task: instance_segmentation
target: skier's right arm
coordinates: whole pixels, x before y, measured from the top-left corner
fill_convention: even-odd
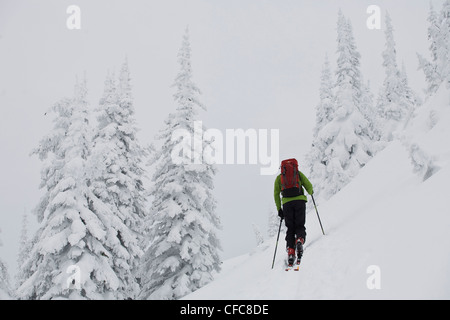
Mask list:
[[[300,179],[301,183],[305,188],[308,193],[308,194],[312,195],[313,193],[313,188],[312,184],[305,175],[301,172],[299,172],[300,174]]]

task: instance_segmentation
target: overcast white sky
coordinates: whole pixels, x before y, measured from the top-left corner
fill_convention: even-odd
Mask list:
[[[315,118],[320,72],[326,51],[335,67],[337,13],[340,7],[352,22],[365,80],[370,80],[374,94],[383,80],[381,53],[384,48],[384,30],[368,30],[366,8],[373,3],[390,12],[394,24],[399,62],[404,61],[412,88],[419,92],[425,87],[423,74],[417,70],[416,51],[428,56],[427,27],[428,1],[420,0],[314,0],[100,0],[37,0],[0,0],[0,208],[0,237],[4,245],[0,249],[0,256],[14,272],[22,214],[33,209],[42,193],[39,189],[41,164],[36,157],[29,157],[30,152],[51,128],[50,118],[43,115],[53,103],[63,97],[71,95],[76,75],[87,74],[90,103],[94,106],[102,93],[104,80],[108,69],[118,71],[126,55],[130,65],[137,118],[142,143],[150,143],[169,112],[174,110],[172,84],[178,70],[177,55],[184,29],[190,27],[194,80],[203,92],[202,98],[209,111],[200,115],[205,126],[222,130],[235,128],[280,129],[280,158],[297,157],[302,165],[303,156],[309,151]],[[273,176],[259,176],[259,166],[220,165],[216,181],[216,196],[219,204],[218,211],[223,223],[222,242],[224,251],[221,257],[226,258],[247,252],[256,245],[251,223],[256,223],[265,233],[269,210],[273,210]],[[66,8],[73,3],[81,8],[81,30],[68,30]],[[433,0],[436,9],[440,9],[443,0]]]

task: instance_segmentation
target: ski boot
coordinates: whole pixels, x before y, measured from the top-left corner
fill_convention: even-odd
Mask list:
[[[304,238],[300,237],[299,236],[296,240],[297,258],[297,265],[299,265],[303,254],[303,245],[305,242]]]
[[[288,267],[292,267],[294,263],[295,257],[295,249],[292,248],[288,248]]]

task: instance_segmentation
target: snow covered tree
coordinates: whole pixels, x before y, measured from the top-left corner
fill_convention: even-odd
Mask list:
[[[252,223],[252,228],[254,232],[255,236],[256,244],[256,246],[260,246],[264,241],[264,238],[262,234],[258,225],[254,223]]]
[[[430,45],[429,49],[431,54],[432,59],[432,63],[428,62],[422,55],[418,55],[419,61],[419,69],[422,69],[424,71],[428,85],[427,89],[427,93],[430,94],[436,91],[440,84],[440,78],[439,71],[436,64],[437,59],[437,43],[439,36],[439,31],[438,18],[431,1],[430,2],[430,8],[429,15],[427,21],[429,22],[428,33],[428,40],[430,41]]]
[[[422,177],[424,181],[434,174],[434,173],[440,169],[435,163],[435,159],[424,151],[417,143],[413,143],[409,146],[409,154],[411,161],[413,165],[413,171],[417,174]]]
[[[134,108],[131,92],[130,75],[127,60],[122,66],[117,85],[113,75],[108,75],[105,81],[104,93],[96,110],[98,125],[93,140],[93,148],[89,163],[91,167],[91,190],[100,201],[106,205],[116,221],[107,228],[113,230],[119,240],[116,254],[110,259],[115,259],[113,269],[116,274],[124,281],[122,288],[126,297],[135,297],[139,290],[138,284],[134,278],[133,273],[137,267],[139,259],[143,253],[141,245],[144,246],[142,232],[144,218],[146,214],[146,202],[143,181],[145,177],[145,171],[143,167],[143,159],[146,151],[140,146],[137,136],[137,129],[134,116]]]
[[[362,83],[362,89],[361,87],[362,93],[361,106],[360,108],[363,115],[369,125],[368,130],[369,138],[373,141],[375,141],[374,149],[374,153],[378,152],[381,147],[377,145],[381,138],[381,134],[382,126],[379,120],[379,116],[378,115],[376,106],[374,96],[371,90],[370,81],[365,82],[367,83]]]
[[[277,212],[269,208],[268,213],[268,226],[267,233],[269,237],[277,236],[279,227],[280,225],[280,219]],[[282,227],[280,232],[285,233],[285,225],[286,224],[282,223]]]
[[[362,76],[360,70],[360,60],[361,56],[357,50],[350,21],[346,19],[342,12],[339,10],[337,29],[338,34],[337,39],[338,46],[337,51],[338,57],[337,62],[336,79],[336,113],[346,113],[348,108],[352,108],[354,106],[358,108],[360,105]]]
[[[328,123],[333,119],[335,98],[333,92],[333,77],[329,61],[328,54],[325,57],[325,61],[322,70],[320,87],[319,92],[320,98],[320,102],[317,106],[316,113],[316,125],[314,129],[314,136],[317,136],[318,132]]]
[[[20,236],[19,251],[18,258],[17,262],[19,266],[22,265],[28,255],[29,251],[28,226],[28,216],[26,212],[24,212],[22,219],[22,227]]]
[[[312,147],[307,156],[306,163],[307,161],[310,171],[310,180],[314,182],[319,182],[323,180],[326,172],[326,163],[324,162],[325,156],[325,150],[327,149],[329,141],[323,140],[321,135],[319,135],[320,131],[329,123],[332,121],[334,113],[335,99],[333,91],[334,88],[332,72],[330,66],[328,55],[326,55],[324,64],[322,69],[320,86],[319,91],[320,101],[316,108],[316,124],[313,130],[313,138]]]
[[[447,88],[450,88],[450,0],[446,0],[444,3],[439,16],[440,20],[439,44],[437,50],[438,70],[442,71],[441,72],[441,78]]]
[[[33,151],[45,163],[41,173],[41,188],[45,188],[45,193],[35,211],[39,221],[42,225],[38,232],[37,241],[33,247],[25,268],[30,270],[31,275],[18,289],[18,297],[24,299],[49,299],[58,298],[81,297],[80,292],[70,290],[66,283],[66,268],[82,261],[86,262],[91,260],[91,255],[84,250],[90,241],[84,241],[90,228],[95,226],[91,223],[93,214],[89,208],[85,170],[85,164],[89,153],[90,141],[90,133],[85,81],[81,85],[76,83],[74,99],[65,98],[54,105],[52,111],[56,114],[53,131],[41,140],[39,147]],[[97,227],[94,232],[97,237],[100,232]],[[86,270],[85,276],[91,273]]]
[[[55,114],[53,131],[42,139],[38,148],[33,151],[45,163],[41,173],[41,187],[46,190],[35,211],[41,225],[34,239],[30,255],[24,264],[29,276],[17,290],[17,294],[20,299],[119,299],[129,298],[128,289],[135,280],[131,275],[129,244],[136,241],[135,237],[108,204],[104,202],[93,193],[91,184],[95,176],[92,169],[91,150],[93,131],[91,127],[86,84],[86,80],[76,84],[74,98],[64,98],[53,106],[52,110]]]
[[[194,144],[201,142],[206,147],[206,141],[198,140],[194,133],[194,123],[198,118],[199,111],[205,108],[198,98],[200,91],[192,80],[191,53],[188,30],[186,30],[178,56],[180,70],[175,80],[176,91],[174,98],[177,105],[176,111],[170,114],[158,138],[161,145],[155,152],[152,196],[153,200],[152,207],[154,212],[150,237],[151,242],[142,260],[140,276],[142,288],[141,299],[177,299],[203,286],[212,280],[212,272],[220,269],[219,251],[220,243],[216,233],[220,227],[220,221],[215,211],[216,203],[212,193],[213,187],[213,178],[216,172],[215,166],[203,161],[196,163],[190,157],[182,164],[174,162],[173,154],[181,142],[173,137],[172,133],[177,130],[183,130],[189,133]],[[194,154],[199,150],[188,153],[195,159],[202,159],[202,154]]]
[[[0,300],[12,299],[11,298],[11,293],[10,279],[6,264],[0,259]],[[0,240],[0,246],[2,246],[3,245],[1,239]],[[1,230],[0,228],[0,232],[1,234]]]
[[[419,69],[423,69],[428,86],[426,92],[429,95],[433,95],[438,89],[443,82],[450,89],[450,0],[446,0],[443,5],[441,12],[438,14],[434,9],[430,1],[430,10],[428,20],[429,24],[428,33],[428,39],[430,42],[430,47],[431,61],[429,61],[418,53],[419,65]]]
[[[408,120],[413,114],[417,107],[422,105],[423,101],[421,97],[414,91],[412,89],[409,85],[409,84],[408,78],[406,70],[405,65],[402,61],[402,67],[400,72],[402,92],[402,96],[404,100],[404,103],[411,105],[412,107],[413,108],[409,109],[408,108],[409,112],[405,120],[405,124]]]
[[[398,120],[402,118],[402,110],[394,104],[401,99],[399,98],[400,86],[400,75],[397,63],[396,51],[396,47],[393,32],[392,20],[388,12],[386,12],[385,19],[386,28],[385,29],[385,34],[386,40],[385,49],[382,54],[383,60],[383,66],[385,70],[385,79],[383,84],[382,93],[380,97],[381,105],[384,109],[380,111],[384,118],[392,118]],[[387,109],[387,104],[393,105],[391,109]]]
[[[397,130],[399,125],[403,123],[405,119],[414,109],[416,102],[411,90],[407,84],[406,73],[400,70],[397,63],[396,48],[393,31],[392,20],[387,11],[385,20],[386,26],[385,32],[386,42],[385,49],[383,53],[383,65],[385,72],[385,77],[377,102],[378,115],[383,126],[381,130],[382,135],[381,139],[385,141],[389,141],[393,140],[393,132]]]
[[[25,211],[22,218],[22,227],[20,235],[19,252],[18,251],[17,261],[18,271],[16,274],[16,287],[20,287],[26,278],[26,273],[23,269],[26,259],[30,255],[31,245],[30,239],[28,237],[28,215]]]
[[[369,107],[364,105],[365,95],[360,67],[360,55],[357,51],[350,22],[344,16],[339,10],[338,22],[337,51],[338,57],[337,61],[336,80],[334,87],[334,109],[329,122],[324,125],[320,125],[314,141],[323,150],[314,155],[315,159],[311,163],[318,168],[312,167],[312,176],[324,177],[313,182],[320,187],[315,189],[315,193],[320,193],[325,199],[329,198],[349,182],[370,159],[374,154],[373,135],[370,130],[372,126],[363,113],[364,109]]]

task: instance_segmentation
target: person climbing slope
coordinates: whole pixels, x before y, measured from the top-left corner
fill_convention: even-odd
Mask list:
[[[305,220],[306,212],[306,205],[307,199],[302,188],[305,188],[308,194],[313,195],[313,187],[311,183],[303,173],[299,171],[297,159],[288,159],[281,162],[281,172],[275,180],[274,189],[274,197],[279,217],[285,220],[285,224],[287,228],[286,237],[286,244],[288,256],[288,266],[291,267],[294,263],[296,251],[297,251],[297,264],[300,264],[303,252],[303,245],[305,244],[306,236]],[[280,199],[280,192],[283,197]]]

